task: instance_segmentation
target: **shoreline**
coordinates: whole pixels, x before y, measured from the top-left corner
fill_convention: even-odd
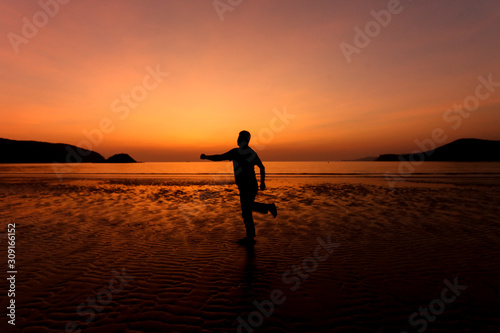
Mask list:
[[[327,183],[366,184],[392,188],[416,186],[420,187],[467,186],[495,187],[500,186],[500,174],[478,174],[465,176],[461,175],[416,175],[392,177],[381,175],[373,175],[369,176],[363,175],[275,175],[266,175],[266,181],[267,185],[298,184],[316,184]],[[51,184],[65,184],[75,182],[91,182],[95,183],[104,182],[111,179],[140,179],[152,183],[165,184],[182,182],[186,184],[234,184],[234,176],[229,174],[160,174],[107,174],[103,173],[97,174],[67,174],[59,178],[51,174],[42,173],[38,174],[0,174],[0,183],[8,183],[41,182]]]

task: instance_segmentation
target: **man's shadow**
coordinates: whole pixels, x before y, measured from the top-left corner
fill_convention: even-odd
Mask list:
[[[256,267],[256,263],[255,248],[254,244],[247,244],[245,247],[246,255],[246,259],[243,277],[246,286],[251,288],[252,284],[254,283]]]

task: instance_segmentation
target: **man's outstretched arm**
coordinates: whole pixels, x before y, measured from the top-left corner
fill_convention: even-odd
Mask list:
[[[201,154],[200,159],[205,159],[213,161],[220,161],[231,160],[229,152],[227,152],[227,153],[215,155],[209,155]]]

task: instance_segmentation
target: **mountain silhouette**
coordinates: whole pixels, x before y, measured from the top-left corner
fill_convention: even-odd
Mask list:
[[[118,154],[111,157],[107,160],[99,153],[72,145],[59,143],[52,143],[33,141],[26,141],[12,140],[0,138],[0,163],[51,163],[55,162],[60,163],[132,163],[136,161],[126,154]]]
[[[384,154],[379,156],[375,161],[399,161],[403,160],[410,161],[419,161],[423,160],[428,161],[500,161],[500,141],[474,139],[468,138],[466,139],[460,139],[447,144],[432,150],[414,154]]]
[[[58,144],[34,141],[21,141],[5,139],[0,139],[0,163],[49,163],[56,162],[61,163],[90,162],[95,163],[104,162],[105,158],[98,153],[71,145],[58,143]]]

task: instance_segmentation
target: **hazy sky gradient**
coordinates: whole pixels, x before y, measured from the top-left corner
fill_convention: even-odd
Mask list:
[[[500,86],[456,129],[443,120],[443,112],[475,93],[479,75],[500,83],[500,2],[493,0],[402,1],[403,12],[392,16],[391,22],[348,64],[339,46],[342,41],[354,45],[355,27],[363,28],[373,18],[369,12],[386,9],[388,1],[284,1],[244,0],[221,21],[211,1],[96,0],[74,1],[61,5],[57,14],[15,53],[7,33],[22,35],[23,16],[31,20],[41,8],[37,1],[15,1],[0,0],[0,31],[2,35],[0,58],[2,78],[0,84],[0,138],[70,143],[77,145],[86,139],[83,131],[96,131],[102,119],[110,118],[115,129],[103,134],[101,142],[90,147],[107,157],[115,153],[125,152],[142,161],[197,160],[200,153],[219,153],[235,146],[238,132],[243,129],[249,130],[258,144],[260,133],[266,144],[260,146],[260,156],[266,160],[332,160],[356,158],[383,153],[401,153],[416,150],[415,139],[427,139],[436,126],[444,129],[449,141],[463,137],[500,140]],[[157,67],[170,74],[123,118],[113,110],[112,103],[143,83],[147,69]],[[274,132],[272,140],[266,140],[276,109],[296,116],[281,131]]]

